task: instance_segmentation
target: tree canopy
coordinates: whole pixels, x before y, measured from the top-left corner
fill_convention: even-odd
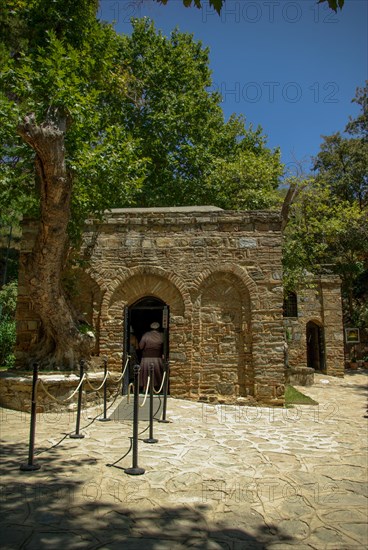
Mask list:
[[[221,95],[208,91],[212,84],[208,49],[195,42],[192,36],[174,30],[169,38],[156,31],[152,22],[145,20],[133,20],[133,35],[123,37],[122,64],[129,69],[132,76],[126,100],[123,105],[125,112],[125,127],[140,144],[140,157],[148,160],[146,177],[136,196],[136,203],[141,206],[163,206],[199,204],[213,204],[227,208],[253,208],[257,206],[251,189],[256,189],[265,208],[276,201],[276,191],[282,171],[278,151],[271,151],[266,148],[266,141],[260,129],[246,128],[242,117],[233,116],[225,123],[221,105]],[[231,164],[231,174],[225,179],[224,163]],[[230,193],[226,183],[230,183],[234,193]]]
[[[190,35],[174,31],[169,38],[157,33],[151,21],[134,20],[132,36],[120,36],[108,25],[96,20],[97,1],[47,0],[10,0],[3,7],[0,17],[1,40],[0,47],[1,81],[0,104],[0,164],[2,217],[12,218],[19,212],[39,218],[38,233],[34,247],[27,259],[26,273],[30,299],[42,322],[42,338],[33,357],[60,365],[72,365],[81,356],[88,356],[89,343],[81,333],[62,284],[62,274],[68,263],[69,235],[75,235],[88,215],[98,215],[110,207],[147,205],[152,206],[211,203],[228,208],[255,208],[272,206],[277,200],[276,190],[282,170],[278,151],[270,151],[260,128],[246,128],[242,118],[232,117],[226,123],[221,108],[219,94],[210,92],[211,80],[208,51]],[[224,182],[231,188],[231,194],[224,191]]]
[[[347,123],[345,136],[339,132],[330,136],[325,136],[313,166],[315,174],[304,180],[301,184],[299,195],[292,208],[290,220],[285,232],[284,259],[286,286],[293,290],[309,274],[336,273],[341,277],[343,285],[344,311],[345,321],[363,327],[368,325],[368,310],[367,306],[368,286],[368,180],[367,100],[368,82],[364,88],[358,88],[354,100],[361,108],[361,113]]]
[[[10,16],[2,22],[6,37],[1,50],[13,51],[13,55],[3,58],[2,88],[7,92],[1,96],[2,136],[2,202],[14,209],[35,212],[38,203],[37,188],[33,182],[33,153],[18,136],[20,120],[32,113],[36,124],[61,123],[65,126],[66,165],[73,177],[72,222],[81,221],[88,215],[115,206],[139,205],[144,206],[213,203],[226,208],[254,208],[271,206],[276,200],[275,192],[282,170],[278,151],[269,151],[260,129],[245,128],[242,117],[231,117],[228,123],[224,121],[219,94],[209,92],[211,81],[208,50],[189,35],[174,31],[169,39],[156,32],[153,22],[134,20],[132,36],[118,36],[111,27],[94,20],[95,2],[88,2],[90,17],[87,24],[80,28],[81,15],[85,7],[63,1],[63,17],[59,23],[54,11],[46,12],[44,20],[39,17],[44,0],[34,0],[26,7],[14,1],[17,25],[12,26]],[[230,195],[223,190],[220,180],[225,175],[234,192]],[[64,18],[76,23],[65,28]],[[231,162],[231,171],[227,173],[223,165]],[[23,28],[22,39],[18,39],[18,28]]]

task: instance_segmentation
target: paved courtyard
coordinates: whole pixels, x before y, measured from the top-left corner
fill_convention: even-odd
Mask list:
[[[77,549],[172,550],[190,548],[213,550],[284,549],[288,548],[346,550],[368,548],[367,515],[368,511],[367,472],[368,420],[366,416],[368,375],[359,370],[340,379],[317,375],[314,387],[298,388],[318,401],[319,405],[280,409],[220,406],[169,399],[167,416],[173,422],[166,424],[154,422],[154,435],[159,441],[155,444],[143,443],[147,430],[139,436],[139,466],[146,470],[143,476],[128,476],[123,469],[132,465],[131,452],[113,466],[130,449],[131,421],[91,422],[97,410],[84,411],[80,423],[85,439],[71,439],[64,435],[75,430],[75,413],[53,413],[37,415],[35,458],[42,468],[34,472],[19,471],[19,465],[28,461],[29,414],[1,409],[1,523],[0,546],[2,550]],[[148,425],[142,419],[138,427],[142,433]]]

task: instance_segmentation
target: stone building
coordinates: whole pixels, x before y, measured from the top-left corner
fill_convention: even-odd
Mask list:
[[[212,207],[177,207],[179,208],[117,209],[107,213],[103,222],[91,221],[86,225],[82,252],[85,268],[74,273],[74,304],[83,320],[93,327],[96,335],[96,356],[108,356],[110,369],[121,371],[130,326],[139,339],[153,321],[158,321],[165,332],[165,355],[170,361],[170,392],[172,396],[223,402],[240,402],[283,403],[285,379],[285,322],[289,338],[289,362],[291,366],[312,366],[311,353],[306,343],[309,335],[316,341],[319,327],[323,327],[324,338],[319,344],[325,351],[323,368],[333,374],[341,374],[343,367],[343,349],[339,287],[336,281],[322,281],[314,300],[307,294],[299,298],[299,315],[284,318],[281,255],[282,235],[280,214],[273,211],[234,212]],[[18,364],[25,360],[29,347],[37,338],[37,321],[30,307],[20,273],[20,291],[18,307],[18,343],[16,353]],[[32,224],[24,223],[22,255],[31,249],[33,234]],[[305,326],[308,321],[315,325]]]
[[[313,383],[313,372],[318,371],[334,376],[344,376],[344,351],[341,291],[341,282],[339,278],[333,275],[326,275],[317,279],[311,279],[308,284],[296,293],[290,293],[284,297],[284,314],[285,336],[288,352],[288,361],[290,369],[286,371],[288,381],[305,385]]]

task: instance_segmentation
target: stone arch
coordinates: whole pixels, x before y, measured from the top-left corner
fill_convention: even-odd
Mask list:
[[[196,348],[201,350],[200,356],[193,360],[193,380],[199,379],[203,398],[207,394],[220,396],[226,400],[227,395],[242,397],[253,395],[254,381],[252,357],[251,302],[249,289],[244,282],[244,278],[240,278],[236,269],[221,269],[219,270],[207,270],[207,277],[202,279],[198,287],[194,304],[193,329],[197,339]],[[254,281],[252,287],[254,291]]]
[[[139,266],[134,268],[127,269],[124,274],[120,274],[114,279],[104,297],[102,306],[101,325],[101,351],[105,348],[109,350],[112,363],[115,369],[120,368],[123,348],[123,336],[125,323],[124,318],[124,309],[146,296],[156,298],[170,306],[170,317],[173,321],[173,325],[170,329],[170,341],[174,350],[179,337],[181,328],[185,316],[187,324],[192,309],[190,297],[183,283],[177,276],[162,269]]]
[[[108,312],[112,306],[118,302],[122,304],[131,305],[145,295],[150,295],[158,298],[171,306],[174,315],[184,316],[191,304],[189,293],[187,292],[183,283],[176,275],[165,272],[165,270],[158,268],[136,267],[126,271],[124,275],[120,275],[112,282],[111,286],[104,299],[102,309],[104,314],[108,315]]]
[[[245,269],[237,265],[224,265],[220,266],[208,267],[202,271],[199,277],[195,280],[193,285],[196,298],[200,292],[200,288],[211,280],[212,275],[221,273],[233,275],[236,278],[232,279],[239,284],[247,297],[248,295],[251,302],[252,308],[257,308],[259,303],[258,289],[256,283],[249,275]]]

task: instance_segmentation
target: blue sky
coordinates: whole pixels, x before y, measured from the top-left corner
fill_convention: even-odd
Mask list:
[[[368,76],[368,2],[364,0],[345,0],[343,11],[336,14],[323,5],[317,6],[317,0],[227,0],[220,18],[204,0],[202,9],[185,8],[181,0],[170,0],[165,7],[151,0],[101,0],[99,17],[103,20],[114,21],[117,32],[129,34],[131,30],[130,17],[145,17],[153,19],[157,28],[167,35],[177,26],[181,32],[190,32],[210,50],[210,66],[213,72],[213,87],[223,94],[222,106],[226,120],[231,113],[244,114],[247,124],[261,125],[271,148],[280,147],[283,161],[289,174],[296,175],[300,172],[300,162],[306,172],[310,166],[310,157],[317,153],[322,140],[321,136],[343,130],[350,115],[355,116],[359,110],[351,102],[357,86],[363,86]]]

